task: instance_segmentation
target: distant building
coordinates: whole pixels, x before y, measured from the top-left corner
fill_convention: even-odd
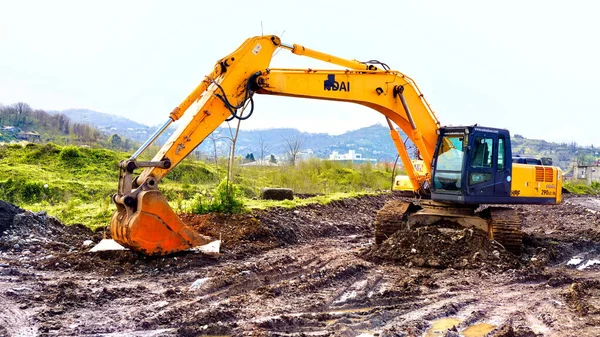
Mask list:
[[[600,163],[595,163],[590,165],[580,165],[576,164],[573,166],[572,179],[581,180],[585,180],[587,184],[591,184],[593,181],[596,182],[600,181]]]
[[[344,161],[354,163],[364,163],[369,162],[373,164],[377,164],[377,159],[369,158],[363,158],[362,155],[357,153],[353,150],[349,150],[348,153],[341,154],[336,151],[333,151],[329,156],[329,160],[338,161]]]
[[[17,134],[17,138],[23,140],[25,140],[31,142],[41,142],[41,136],[39,133],[35,132],[20,132]]]
[[[2,130],[6,132],[7,133],[16,134],[23,131],[19,128],[14,126],[3,126]]]
[[[241,165],[243,166],[280,166],[280,164],[276,162],[272,162],[268,160],[255,160],[257,161],[253,161],[243,164]]]
[[[312,149],[306,149],[308,150],[304,150],[297,153],[297,161],[306,160],[310,158],[314,157],[314,153]]]

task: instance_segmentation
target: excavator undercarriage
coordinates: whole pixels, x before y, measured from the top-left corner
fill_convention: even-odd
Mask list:
[[[494,240],[499,243],[509,251],[516,255],[520,255],[522,242],[521,221],[516,211],[508,207],[499,207],[491,206],[478,211],[480,205],[460,205],[436,202],[431,200],[418,200],[412,201],[406,200],[393,200],[388,202],[378,211],[374,225],[375,229],[375,243],[380,244],[399,230],[413,230],[417,228],[429,226],[459,226],[463,228],[472,228],[486,233],[489,239]]]

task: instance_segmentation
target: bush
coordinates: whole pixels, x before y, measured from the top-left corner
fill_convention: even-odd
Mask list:
[[[6,181],[0,183],[0,199],[13,203],[35,203],[43,201],[56,202],[62,200],[62,191],[55,187],[44,187],[44,183],[33,181],[29,181],[18,178],[11,178]]]
[[[78,148],[75,146],[66,146],[60,151],[59,156],[59,160],[65,163],[66,164],[77,164],[79,159],[82,155]]]
[[[201,165],[198,163],[180,163],[167,175],[166,179],[171,181],[183,183],[187,184],[191,184],[214,183],[216,174],[211,171],[203,165]]]
[[[204,214],[214,212],[233,214],[236,213],[241,213],[245,208],[242,199],[242,192],[239,186],[235,184],[226,182],[228,180],[222,180],[218,186],[214,189],[210,195],[206,193],[197,193],[194,198],[191,205],[192,212],[198,214]]]
[[[25,163],[37,164],[44,160],[55,160],[55,156],[62,151],[54,144],[48,143],[48,144],[41,146],[28,147],[32,151],[27,155],[26,155],[23,161]]]

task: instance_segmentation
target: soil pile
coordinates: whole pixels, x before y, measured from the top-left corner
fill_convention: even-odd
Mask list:
[[[563,295],[569,306],[581,316],[586,316],[600,313],[600,281],[596,280],[587,280],[579,282],[575,282],[570,285],[568,291],[563,294]]]
[[[253,215],[249,214],[241,214],[229,215],[214,213],[201,215],[193,214],[179,214],[182,221],[200,233],[214,238],[222,240],[221,251],[223,253],[243,254],[258,250],[263,250],[276,247],[280,245],[278,238]]]
[[[505,269],[515,268],[519,266],[519,261],[517,257],[504,249],[501,245],[487,238],[486,233],[474,229],[452,228],[431,226],[408,230],[401,230],[396,232],[380,245],[372,247],[364,253],[366,257],[377,262],[382,261],[389,261],[402,264],[411,267],[415,266],[419,267],[467,269],[486,267],[491,267]]]
[[[16,214],[23,212],[23,210],[16,206],[1,200],[0,201],[0,237],[4,234],[3,232],[12,226],[13,220]]]
[[[365,196],[333,201],[327,205],[313,204],[292,209],[284,208],[274,208],[267,210],[257,210],[249,214],[226,215],[222,214],[207,214],[203,215],[189,214],[179,214],[182,221],[202,234],[222,239],[222,249],[223,253],[246,254],[282,246],[306,242],[321,237],[361,233],[366,236],[372,236],[372,226],[373,218],[377,211],[385,202],[394,197],[390,195],[382,196]],[[345,221],[338,221],[341,214],[345,215]],[[349,209],[354,211],[348,215]]]
[[[21,253],[24,255],[31,253],[36,253],[40,254],[57,252],[72,251],[82,246],[85,240],[94,239],[96,235],[89,229],[81,225],[65,226],[55,217],[47,215],[45,211],[39,212],[24,211],[13,205],[1,201],[2,209],[7,211],[1,213],[0,226],[5,229],[0,233],[0,251],[10,251],[14,253]]]
[[[563,203],[556,205],[515,205],[515,209],[519,212],[524,220],[523,225],[524,230],[538,237],[555,238],[566,241],[573,242],[582,242],[586,241],[600,243],[600,229],[596,226],[582,226],[582,224],[596,224],[600,223],[600,203],[599,199],[589,197],[565,196]]]
[[[0,233],[0,261],[6,266],[11,267],[0,271],[0,274],[10,274],[14,267],[32,268],[37,269],[58,268],[62,264],[70,268],[69,260],[64,257],[68,255],[72,257],[81,251],[82,256],[78,259],[85,260],[83,252],[88,250],[95,243],[100,241],[102,234],[93,232],[86,227],[79,225],[65,226],[55,217],[47,215],[46,212],[33,212],[22,209],[0,200],[0,228],[4,229]]]

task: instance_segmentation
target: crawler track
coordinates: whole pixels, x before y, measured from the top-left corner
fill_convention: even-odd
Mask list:
[[[516,210],[511,208],[497,207],[490,207],[488,210],[490,215],[492,238],[504,246],[509,251],[518,256],[521,252],[523,234],[521,230],[521,220]]]

